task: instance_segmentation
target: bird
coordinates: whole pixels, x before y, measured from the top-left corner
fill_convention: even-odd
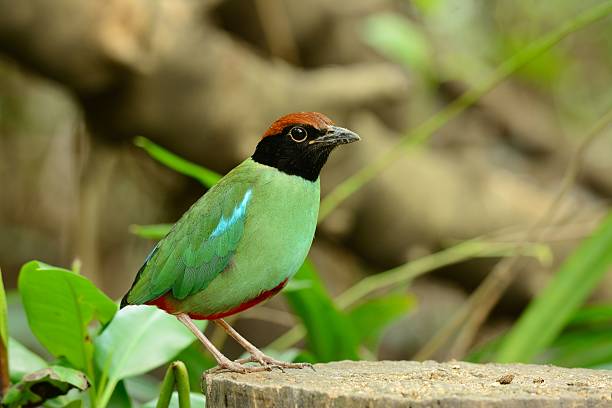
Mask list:
[[[131,305],[153,305],[174,316],[190,330],[216,360],[218,370],[246,373],[264,370],[307,367],[311,364],[285,362],[266,355],[231,327],[223,318],[253,307],[280,292],[305,261],[313,240],[317,223],[320,199],[320,173],[334,147],[361,140],[356,133],[335,125],[326,115],[316,112],[298,112],[282,116],[272,123],[257,144],[254,153],[225,175],[186,211],[164,238],[159,241],[146,258],[131,287],[121,301],[121,308]],[[246,350],[248,357],[232,361],[216,348],[192,320],[208,320],[214,322]]]

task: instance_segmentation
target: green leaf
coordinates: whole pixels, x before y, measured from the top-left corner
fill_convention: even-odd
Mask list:
[[[190,395],[190,405],[193,407],[205,407],[206,399],[204,395],[197,393],[192,392]],[[179,398],[177,392],[173,392],[172,396],[170,401],[169,408],[181,408],[179,405]],[[157,399],[149,402],[143,405],[142,408],[156,408],[157,404]]]
[[[612,265],[612,211],[592,236],[581,243],[574,253],[564,262],[559,271],[548,285],[542,292],[527,308],[505,338],[495,359],[499,362],[528,362],[553,342],[573,315],[593,291]]]
[[[64,356],[74,367],[90,373],[89,369],[93,352],[91,339],[87,329],[92,321],[97,320],[104,324],[110,321],[116,312],[117,305],[87,279],[68,270],[50,266],[34,260],[24,265],[21,270],[18,284],[23,304],[31,330],[42,344],[56,357]]]
[[[9,338],[9,357],[10,377],[13,382],[17,382],[21,380],[24,375],[41,369],[47,367],[47,363],[39,356],[30,350],[13,338]]]
[[[410,68],[426,73],[431,70],[431,47],[426,37],[420,28],[411,21],[398,14],[385,12],[373,15],[367,19],[364,31],[364,35],[366,42],[389,58]]]
[[[307,330],[307,338],[309,347],[317,359],[322,362],[348,359],[357,361],[359,340],[354,331],[352,323],[348,316],[338,310],[323,285],[312,263],[307,260],[295,276],[294,280],[300,283],[305,280],[307,284],[303,290],[282,292],[295,312],[299,316]]]
[[[154,224],[152,225],[130,225],[130,231],[131,233],[138,236],[142,238],[154,240],[159,240],[165,237],[173,226],[173,224]]]
[[[162,365],[171,360],[194,341],[194,335],[181,323],[174,317],[152,306],[130,306],[120,310],[112,321],[95,340],[95,362],[102,373],[102,378],[107,378],[108,382],[101,398],[100,406],[105,406],[117,382],[124,378],[142,374]],[[198,323],[201,327],[204,323]]]
[[[49,399],[65,394],[72,389],[77,389],[83,391],[90,386],[85,375],[80,371],[65,367],[59,366],[52,366],[31,373],[24,376],[20,382],[11,387],[2,402],[9,407],[20,407],[26,405],[36,406]]]
[[[209,188],[216,184],[221,177],[221,175],[213,171],[188,161],[172,153],[151,141],[143,137],[137,137],[135,140],[135,144],[143,149],[152,157],[164,165],[180,173],[193,178],[199,181],[205,186]]]
[[[414,306],[415,302],[414,297],[404,294],[391,294],[382,297],[370,299],[352,309],[349,314],[355,330],[359,337],[360,342],[373,347],[377,345],[381,333],[384,328],[395,320],[402,316]]]

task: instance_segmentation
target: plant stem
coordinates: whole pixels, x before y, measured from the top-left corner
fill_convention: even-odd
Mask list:
[[[103,387],[103,391],[99,399],[92,398],[92,405],[96,404],[97,402],[97,406],[101,408],[105,408],[110,400],[115,389],[117,384],[117,380],[111,380],[111,382],[110,380],[104,389]]]
[[[174,389],[175,380],[175,376],[173,366],[174,362],[168,366],[162,383],[157,403],[155,408],[167,408],[170,404],[172,393]]]
[[[379,174],[383,170],[403,155],[405,148],[410,149],[427,141],[431,135],[476,102],[501,82],[551,48],[569,35],[603,18],[612,13],[612,1],[609,0],[599,4],[581,13],[555,30],[551,31],[531,43],[497,67],[490,77],[463,94],[436,114],[410,131],[399,140],[395,146],[340,184],[322,200],[319,216],[319,221],[323,220],[340,204]]]
[[[185,364],[181,361],[175,361],[169,365],[163,380],[156,408],[168,408],[170,403],[175,383],[177,389],[179,400],[179,408],[190,408],[190,395],[189,376]]]
[[[182,361],[177,361],[173,363],[174,366],[176,382],[179,399],[179,408],[190,408],[190,386],[189,377],[187,369],[185,365]]]

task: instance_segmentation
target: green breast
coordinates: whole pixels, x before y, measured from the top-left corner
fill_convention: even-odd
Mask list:
[[[274,168],[259,164],[249,159],[240,166],[259,174],[252,187],[252,197],[248,207],[243,236],[232,259],[228,268],[220,273],[204,290],[183,300],[178,307],[182,310],[203,315],[217,313],[230,309],[258,296],[261,292],[272,289],[284,280],[293,276],[297,271],[307,255],[313,239],[317,221],[320,197],[320,181],[311,182],[300,177],[287,175]]]

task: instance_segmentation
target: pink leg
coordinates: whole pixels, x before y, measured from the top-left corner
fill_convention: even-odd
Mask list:
[[[218,368],[213,370],[226,370],[235,372],[244,373],[268,370],[270,369],[266,367],[259,367],[247,366],[239,362],[235,362],[230,360],[219,351],[213,344],[198,328],[187,314],[181,313],[176,315],[177,319],[191,330],[196,337],[214,357],[218,364]]]
[[[251,356],[247,358],[236,360],[236,363],[256,362],[266,369],[278,368],[283,371],[284,368],[300,368],[309,367],[315,370],[311,363],[291,363],[277,360],[265,354],[243,337],[226,322],[222,319],[218,319],[213,322],[223,329],[230,336],[236,340]]]

